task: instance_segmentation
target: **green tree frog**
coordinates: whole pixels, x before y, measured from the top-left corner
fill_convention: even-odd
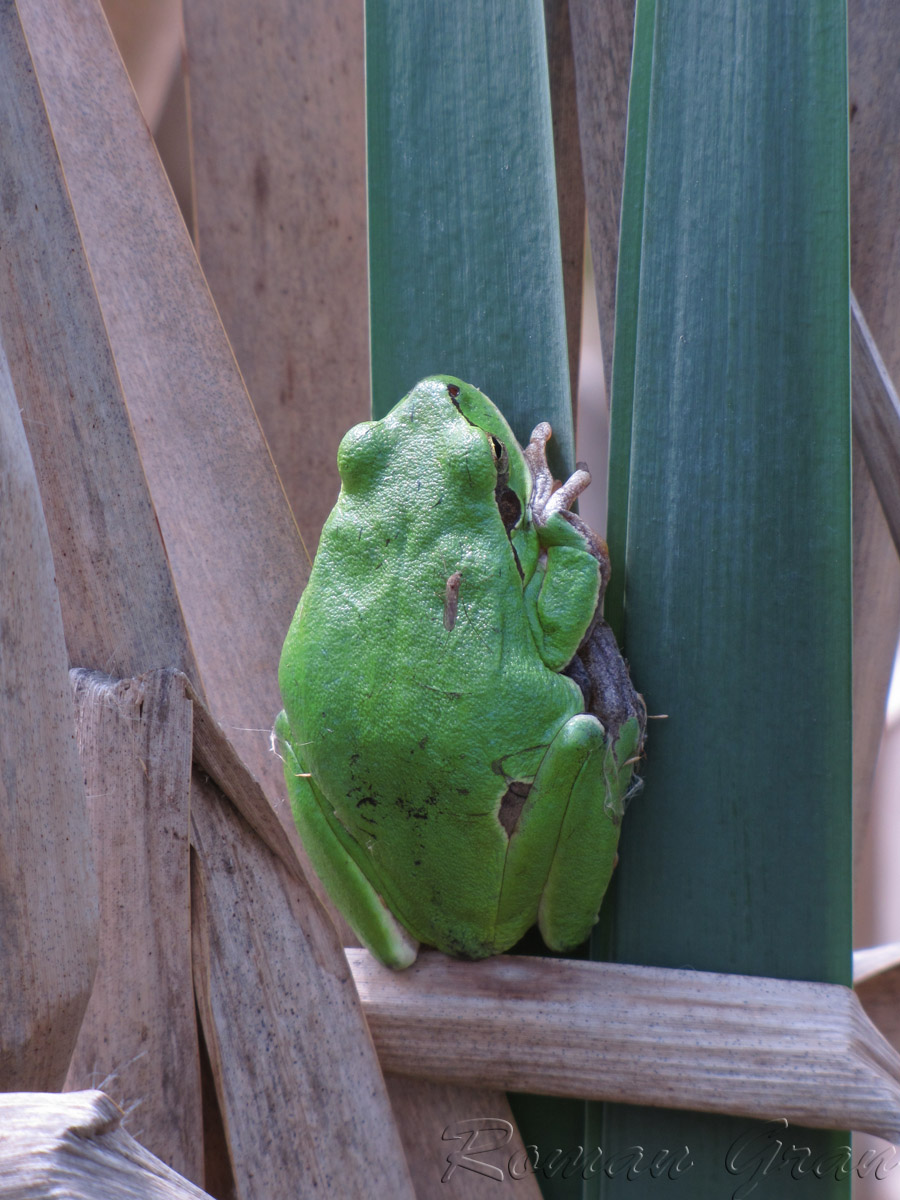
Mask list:
[[[305,849],[331,898],[372,955],[394,969],[413,963],[420,942],[470,960],[506,951],[536,922],[550,949],[571,950],[588,937],[613,869],[624,803],[643,744],[646,712],[599,607],[610,569],[606,546],[569,507],[591,479],[583,464],[561,487],[555,484],[545,458],[550,425],[538,424],[524,452],[497,407],[476,388],[448,375],[422,380],[384,419],[357,425],[344,436],[337,454],[342,490],[322,532],[318,553],[284,645],[278,674],[284,706],[275,726],[291,804]]]

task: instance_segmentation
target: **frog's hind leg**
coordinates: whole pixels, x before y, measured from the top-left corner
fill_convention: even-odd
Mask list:
[[[613,865],[619,826],[603,812],[603,761],[607,745],[602,724],[589,714],[577,714],[567,721],[549,744],[522,807],[509,834],[509,844],[497,911],[495,939],[498,950],[511,945],[537,917],[543,938],[551,949],[569,950],[580,944],[587,936],[596,917]]]
[[[285,777],[293,815],[305,849],[330,898],[343,915],[367,949],[383,964],[394,969],[403,969],[415,961],[419,945],[390,912],[344,843],[345,834],[335,819],[329,820],[326,807],[312,779],[306,773],[299,753],[291,744],[292,735],[286,714],[282,712],[276,721],[275,734],[284,763]]]
[[[558,836],[538,908],[538,926],[548,948],[558,951],[572,950],[586,939],[594,925],[616,861],[616,853],[623,810],[623,799],[633,770],[630,760],[642,734],[637,720],[632,719],[622,727],[615,745],[611,746],[602,725],[593,717],[586,714],[571,718],[552,744],[554,776],[567,779],[567,801],[558,826]]]

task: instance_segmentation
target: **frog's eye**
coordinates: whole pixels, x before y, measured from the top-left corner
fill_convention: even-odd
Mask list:
[[[497,471],[497,487],[502,488],[507,486],[509,479],[509,458],[507,449],[504,443],[494,435],[488,433],[488,438]]]
[[[450,384],[452,385],[448,385],[448,392],[451,398],[455,399],[459,396],[460,392],[460,388],[458,386]]]

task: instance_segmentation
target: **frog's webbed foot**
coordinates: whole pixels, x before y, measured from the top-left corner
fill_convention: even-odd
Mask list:
[[[546,445],[553,432],[548,422],[541,422],[534,429],[524,454],[532,476],[533,487],[529,507],[533,523],[539,527],[545,525],[551,516],[558,513],[583,536],[588,550],[600,563],[602,588],[601,596],[609,577],[609,562],[606,544],[579,515],[568,510],[592,480],[587,464],[577,462],[575,472],[562,484],[556,484],[547,462]]]

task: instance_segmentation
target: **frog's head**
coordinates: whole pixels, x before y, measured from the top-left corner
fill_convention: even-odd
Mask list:
[[[521,514],[526,512],[532,485],[532,477],[522,450],[510,426],[499,410],[488,397],[475,387],[449,375],[437,375],[421,381],[413,391],[425,388],[432,390],[438,385],[455,408],[469,424],[483,434],[492,452],[497,470],[497,503],[508,531],[516,524]]]

